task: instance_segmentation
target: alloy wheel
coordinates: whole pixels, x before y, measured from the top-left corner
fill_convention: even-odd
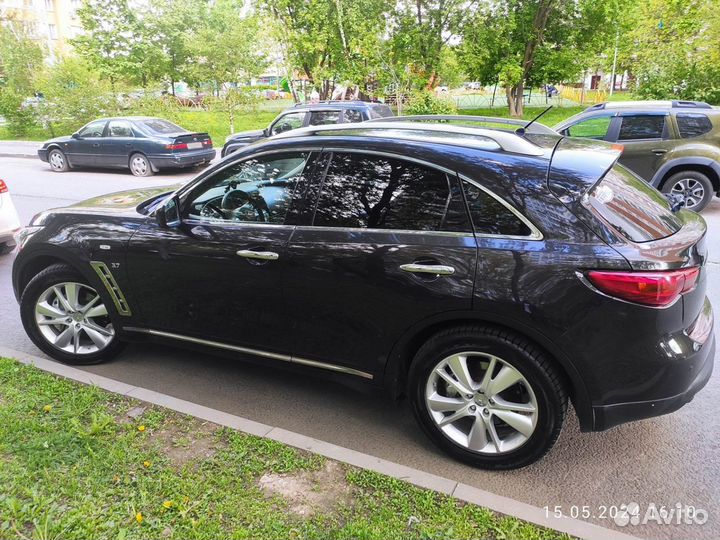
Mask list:
[[[87,285],[75,282],[63,282],[50,287],[41,294],[35,304],[35,320],[40,332],[50,345],[68,353],[79,355],[95,353],[105,349],[112,341],[115,335],[107,310],[96,290]]]
[[[501,454],[513,451],[527,442],[535,430],[539,414],[536,396],[528,380],[512,365],[499,357],[481,352],[471,351],[453,354],[439,362],[431,372],[426,383],[425,402],[431,417],[444,436],[465,449],[482,454]]]
[[[58,151],[55,151],[50,153],[49,161],[52,168],[59,171],[63,170],[65,165],[65,161],[64,157],[62,153]]]
[[[693,178],[684,178],[679,180],[672,185],[671,193],[679,195],[683,198],[685,208],[691,209],[699,205],[703,200],[705,196],[705,189],[702,183]]]

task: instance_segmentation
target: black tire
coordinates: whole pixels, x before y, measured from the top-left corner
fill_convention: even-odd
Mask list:
[[[69,164],[66,155],[61,150],[57,148],[53,148],[48,154],[48,162],[50,165],[52,171],[57,172],[65,172],[69,170]]]
[[[710,179],[704,174],[700,172],[692,170],[681,171],[668,178],[662,185],[662,192],[667,194],[674,193],[682,195],[684,199],[690,193],[692,198],[693,203],[685,207],[696,212],[702,211],[711,201],[714,195],[715,190]],[[698,189],[702,189],[703,193],[702,197],[692,197],[692,193],[698,193]]]
[[[133,153],[129,158],[128,165],[132,174],[139,177],[148,177],[153,175],[154,173],[152,166],[148,158],[143,153]]]
[[[566,384],[562,375],[544,352],[525,338],[504,329],[481,325],[468,325],[441,331],[426,342],[417,352],[410,369],[408,381],[408,394],[411,398],[414,413],[423,430],[437,446],[455,458],[478,468],[494,470],[503,470],[521,468],[538,460],[552,448],[561,431],[566,413],[568,398]],[[425,401],[425,390],[428,379],[435,368],[443,359],[464,351],[475,351],[495,355],[520,372],[531,385],[538,405],[538,415],[535,430],[520,447],[508,452],[494,454],[477,452],[464,447],[447,437],[432,418]]]
[[[30,281],[22,293],[20,303],[21,320],[26,332],[35,345],[51,357],[63,363],[75,365],[86,365],[97,364],[112,358],[122,351],[125,345],[116,334],[105,348],[94,353],[82,354],[75,354],[66,352],[52,345],[41,332],[35,319],[35,306],[42,293],[54,285],[69,281],[75,281],[89,286],[87,280],[70,266],[63,264],[54,264],[43,270]]]

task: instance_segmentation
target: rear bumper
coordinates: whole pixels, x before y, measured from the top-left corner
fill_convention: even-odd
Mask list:
[[[708,339],[697,352],[682,361],[687,361],[689,365],[699,366],[696,375],[685,388],[679,388],[677,394],[668,397],[645,401],[618,403],[607,405],[593,405],[593,431],[602,431],[627,422],[654,417],[674,412],[692,400],[697,393],[707,384],[713,372],[715,349],[716,343],[714,333],[711,333]]]
[[[158,169],[169,168],[181,168],[188,167],[211,161],[216,157],[216,149],[201,150],[190,152],[185,152],[181,154],[153,155],[147,156],[153,166]]]

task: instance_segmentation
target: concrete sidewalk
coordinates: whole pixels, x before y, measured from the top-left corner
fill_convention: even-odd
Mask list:
[[[0,157],[13,157],[34,158],[38,158],[37,150],[42,146],[43,142],[29,141],[0,141]]]

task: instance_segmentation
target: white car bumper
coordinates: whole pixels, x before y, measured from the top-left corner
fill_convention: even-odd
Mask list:
[[[0,244],[15,244],[14,235],[21,227],[20,221],[16,210],[13,204],[9,193],[0,194]]]

